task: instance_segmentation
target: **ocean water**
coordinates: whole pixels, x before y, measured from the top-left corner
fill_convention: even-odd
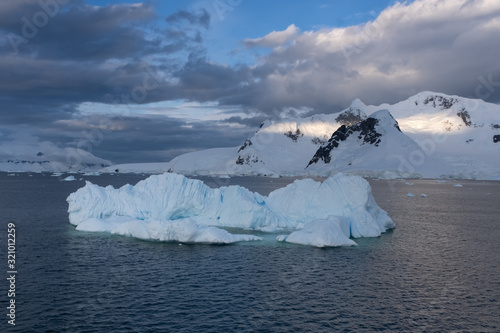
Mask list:
[[[4,260],[1,306],[3,310],[0,332],[29,332],[377,332],[381,331],[416,332],[500,332],[500,182],[460,181],[463,187],[454,187],[458,182],[437,183],[431,180],[413,180],[411,186],[402,181],[370,181],[376,201],[397,223],[396,229],[377,238],[357,239],[358,247],[321,249],[277,242],[251,242],[224,246],[151,242],[107,234],[79,232],[68,222],[66,196],[83,185],[83,181],[64,182],[47,174],[24,174],[12,176],[0,172],[0,251]],[[7,223],[16,225],[16,326],[8,325]],[[239,184],[264,194],[293,180],[245,177],[226,179],[202,178],[211,186]],[[146,178],[140,175],[104,175],[99,177],[74,175],[98,184],[119,186]],[[409,192],[417,196],[408,197]]]

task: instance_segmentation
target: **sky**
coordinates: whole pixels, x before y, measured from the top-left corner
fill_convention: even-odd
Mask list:
[[[157,162],[168,161],[180,154],[207,148],[238,146],[254,133],[263,120],[340,112],[358,97],[367,104],[395,103],[423,91],[433,91],[481,99],[493,103],[500,103],[500,42],[500,2],[496,0],[341,1],[333,0],[288,1],[238,0],[102,1],[80,0],[8,0],[0,2],[0,158],[8,146],[51,144],[60,147],[77,147],[114,163]]]

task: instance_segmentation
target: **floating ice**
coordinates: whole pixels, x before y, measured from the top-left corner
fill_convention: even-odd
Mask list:
[[[463,185],[461,184],[456,184],[452,186],[456,187],[463,187]]]
[[[414,197],[416,196],[412,193],[408,193],[407,196],[408,197]]]
[[[77,179],[73,176],[69,176],[63,179],[61,180],[64,181],[74,181]]]
[[[423,193],[419,195],[422,197],[425,198],[427,197],[427,195]]]
[[[415,184],[410,182],[405,182],[405,184],[411,186]]]
[[[348,246],[357,245],[354,241],[350,239],[350,232],[349,228],[350,224],[348,220],[344,218],[336,216],[332,216],[328,219],[316,220],[306,223],[303,229],[292,232],[289,236],[281,235],[277,237],[277,241],[285,241],[291,243],[321,247]]]
[[[99,172],[86,172],[82,175],[85,176],[99,176],[102,174]]]
[[[308,179],[298,180],[284,188],[275,190],[267,197],[252,192],[240,186],[231,186],[212,189],[199,180],[189,179],[180,175],[169,173],[160,175],[151,176],[133,186],[129,185],[116,189],[110,186],[103,188],[89,182],[67,198],[70,223],[77,225],[77,230],[107,232],[145,239],[168,241],[216,243],[227,243],[261,239],[252,235],[235,235],[219,228],[226,227],[274,232],[280,230],[294,231],[303,227],[300,232],[289,234],[287,241],[323,246],[354,245],[348,237],[375,237],[395,226],[387,213],[378,207],[372,195],[369,183],[360,177],[338,174],[327,179],[322,183]]]

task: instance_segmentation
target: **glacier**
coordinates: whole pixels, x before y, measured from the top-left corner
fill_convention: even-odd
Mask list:
[[[133,186],[127,185],[116,189],[111,186],[101,187],[87,181],[85,186],[67,197],[69,220],[80,231],[112,233],[147,240],[226,244],[243,241],[257,241],[263,238],[248,233],[252,231],[277,232],[287,232],[291,234],[279,236],[278,240],[321,247],[328,246],[356,245],[350,238],[377,237],[396,226],[387,213],[376,204],[369,183],[361,177],[339,173],[321,182],[310,179],[298,180],[265,196],[250,191],[244,187],[234,186],[211,188],[201,181],[172,173],[151,176]],[[233,234],[222,228],[236,228],[246,232],[241,234]]]

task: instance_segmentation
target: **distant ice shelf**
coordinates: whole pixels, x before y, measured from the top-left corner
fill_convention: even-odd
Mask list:
[[[293,243],[316,246],[349,246],[357,244],[350,238],[375,237],[396,226],[391,218],[375,202],[368,182],[361,177],[338,174],[320,182],[309,179],[297,180],[286,187],[275,190],[266,197],[239,186],[222,187],[214,189],[207,186],[202,181],[171,173],[151,176],[133,186],[129,185],[116,189],[111,186],[102,187],[89,183],[67,197],[69,220],[77,230],[118,234],[147,240],[172,241],[190,243],[209,243],[226,244],[244,241],[255,241],[263,239],[255,235],[248,234],[248,230],[279,233],[278,240]],[[237,228],[247,230],[245,234],[233,234],[222,228]]]

